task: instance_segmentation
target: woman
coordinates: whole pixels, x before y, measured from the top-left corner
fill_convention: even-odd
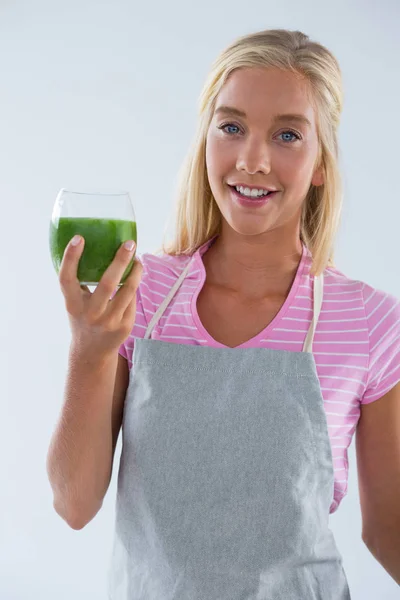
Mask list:
[[[347,492],[347,449],[357,427],[357,448],[364,543],[400,585],[400,427],[400,303],[394,297],[343,275],[333,264],[333,247],[340,216],[341,196],[337,133],[342,105],[342,85],[339,64],[328,50],[298,31],[269,30],[240,38],[222,53],[214,65],[202,93],[197,137],[181,178],[175,239],[157,255],[145,254],[136,263],[127,283],[109,300],[133,253],[122,246],[93,295],[80,287],[75,274],[84,243],[67,247],[59,276],[73,332],[63,412],[49,451],[48,468],[56,510],[73,528],[80,529],[99,511],[110,480],[115,447],[122,424],[123,446],[119,473],[115,541],[110,577],[111,600],[228,600],[349,599],[350,595],[342,561],[327,521]]]

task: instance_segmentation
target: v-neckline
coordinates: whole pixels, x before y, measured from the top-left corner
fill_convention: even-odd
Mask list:
[[[297,292],[303,274],[307,256],[305,244],[302,241],[302,255],[297,269],[296,274],[289,292],[279,311],[267,326],[255,336],[236,346],[232,347],[217,341],[208,331],[203,325],[197,310],[197,300],[206,280],[206,269],[202,257],[212,244],[216,236],[198,249],[194,256],[194,268],[198,268],[200,272],[200,276],[197,288],[194,291],[191,302],[191,311],[192,317],[201,335],[207,340],[208,344],[214,347],[227,348],[244,348],[256,346],[260,340],[268,338],[271,332],[286,314]]]

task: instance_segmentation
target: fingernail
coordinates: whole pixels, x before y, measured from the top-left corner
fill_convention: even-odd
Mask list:
[[[131,252],[134,248],[135,246],[135,242],[131,240],[125,242],[124,246],[127,250]]]
[[[72,238],[71,243],[72,246],[77,246],[80,242],[82,238],[78,235],[76,235]]]

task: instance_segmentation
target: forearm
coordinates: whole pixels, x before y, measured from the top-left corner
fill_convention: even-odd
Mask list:
[[[58,425],[53,435],[47,458],[47,469],[54,496],[54,505],[58,513],[67,520],[76,520],[76,513],[89,514],[89,518],[100,509],[101,503],[109,483],[112,458],[112,399],[116,368],[118,357],[116,356],[102,363],[90,364],[86,363],[84,358],[71,349],[69,360],[64,402]]]
[[[381,527],[378,533],[366,539],[365,543],[373,556],[396,582],[400,587],[400,524],[395,527]]]

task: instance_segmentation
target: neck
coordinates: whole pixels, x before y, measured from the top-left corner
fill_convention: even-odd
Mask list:
[[[260,235],[248,236],[239,234],[232,229],[221,233],[208,251],[204,254],[203,259],[207,274],[207,282],[212,285],[218,285],[230,290],[241,298],[262,299],[272,296],[279,296],[286,297],[289,292],[296,274],[302,255],[303,250],[300,236],[285,236],[278,230]]]

